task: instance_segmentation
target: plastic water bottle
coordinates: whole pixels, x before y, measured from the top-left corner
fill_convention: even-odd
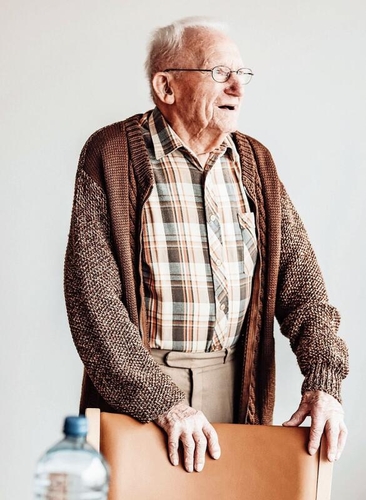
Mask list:
[[[88,423],[85,416],[67,417],[64,423],[64,429],[65,438],[47,451],[37,463],[35,475],[35,499],[40,500],[106,500],[108,492],[109,478],[109,468],[102,455],[86,442]]]

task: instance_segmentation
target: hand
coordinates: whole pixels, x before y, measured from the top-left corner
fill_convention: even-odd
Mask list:
[[[203,470],[205,459],[205,453],[207,448],[212,458],[218,459],[221,454],[217,433],[201,411],[198,411],[184,403],[178,403],[167,412],[156,419],[155,423],[165,430],[168,436],[168,451],[170,460],[173,465],[178,465],[179,461],[178,449],[179,447],[179,440],[182,442],[184,451],[184,465],[187,472],[195,471],[199,472]]]
[[[325,429],[327,441],[327,456],[329,461],[332,462],[339,459],[345,446],[348,431],[344,422],[344,413],[341,404],[332,396],[322,391],[308,391],[304,393],[298,409],[287,422],[283,423],[284,426],[298,426],[304,421],[307,416],[311,416],[311,423],[310,436],[308,450],[311,455],[315,454],[319,448],[322,435]]]

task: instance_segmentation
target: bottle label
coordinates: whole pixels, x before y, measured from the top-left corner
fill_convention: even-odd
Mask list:
[[[107,488],[103,488],[104,491],[93,491],[84,485],[80,476],[67,473],[50,473],[48,476],[49,481],[45,495],[40,497],[45,500],[106,500]]]

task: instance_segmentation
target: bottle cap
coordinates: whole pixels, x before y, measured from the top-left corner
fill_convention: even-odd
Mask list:
[[[76,437],[80,436],[86,436],[88,431],[88,422],[86,416],[70,416],[65,418],[63,430],[64,434],[67,435]]]

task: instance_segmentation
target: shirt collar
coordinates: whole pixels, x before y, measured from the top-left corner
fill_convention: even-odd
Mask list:
[[[169,154],[175,150],[185,146],[179,137],[169,125],[157,107],[155,107],[148,119],[148,125],[150,132],[155,155],[156,159],[159,160],[163,157]]]
[[[226,144],[227,148],[226,150],[230,158],[230,160],[240,163],[239,153],[238,152],[231,134],[229,134],[224,140],[222,144]]]
[[[178,149],[183,148],[194,155],[194,153],[185,145],[177,134],[173,130],[157,107],[155,107],[147,118],[147,124],[150,131],[151,139],[155,157],[158,160]],[[226,153],[227,153],[231,160],[237,161],[239,158],[234,142],[229,134],[223,141],[220,146],[213,151],[217,152],[220,157]]]

